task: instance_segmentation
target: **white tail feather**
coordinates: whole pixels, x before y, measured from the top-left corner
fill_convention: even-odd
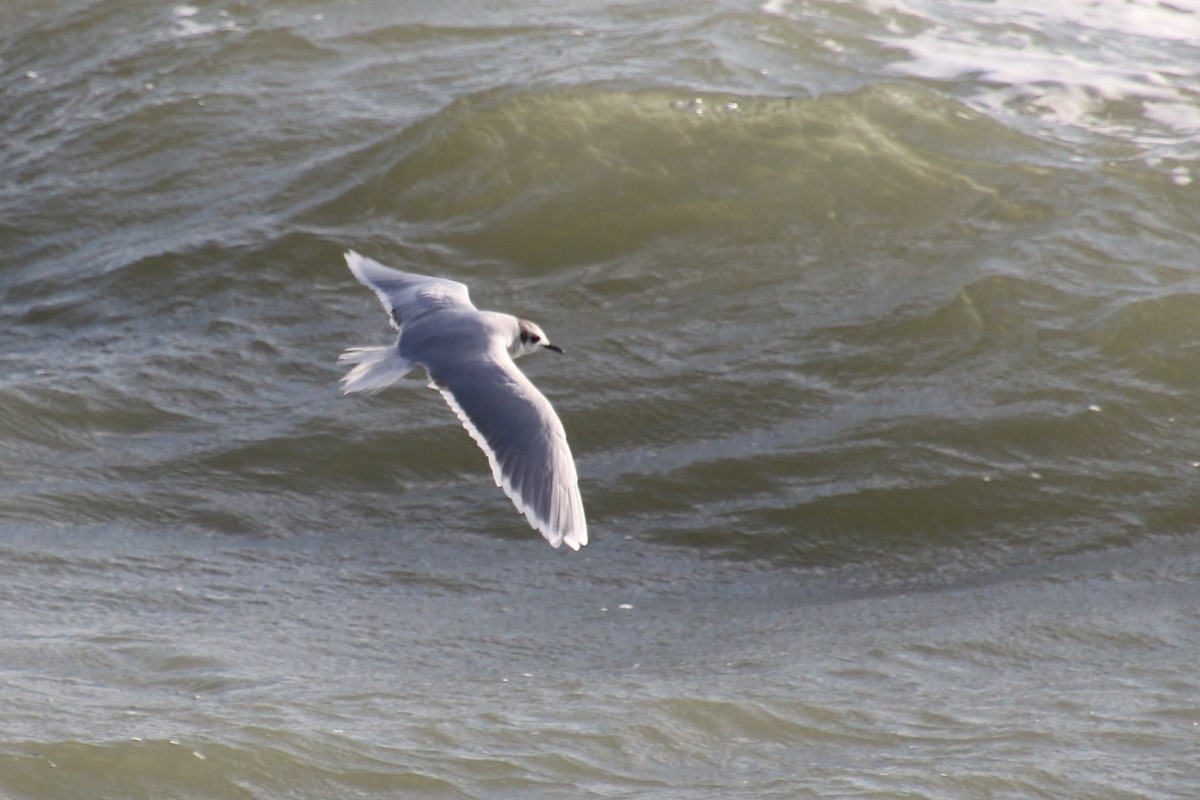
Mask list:
[[[412,364],[401,357],[396,344],[387,346],[361,347],[347,349],[338,359],[338,363],[356,364],[341,380],[343,394],[356,393],[374,394],[386,388],[406,375],[412,368]]]

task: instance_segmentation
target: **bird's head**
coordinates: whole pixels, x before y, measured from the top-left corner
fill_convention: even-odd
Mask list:
[[[562,349],[555,345],[551,344],[545,334],[537,324],[522,319],[518,321],[519,334],[517,339],[510,348],[510,353],[514,358],[543,349],[548,349],[559,353],[563,353]]]

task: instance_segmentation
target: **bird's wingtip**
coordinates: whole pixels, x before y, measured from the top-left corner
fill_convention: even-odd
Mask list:
[[[572,551],[579,551],[582,547],[587,545],[588,541],[586,532],[579,534],[572,532],[565,535],[556,532],[552,533],[538,525],[534,525],[535,529],[542,533],[543,537],[553,548],[557,549],[564,545]]]
[[[344,255],[348,268],[359,282],[378,292],[377,288],[369,278],[369,274],[373,271],[374,267],[383,266],[366,257],[365,257],[353,250],[347,250]],[[389,302],[385,299],[385,305]]]

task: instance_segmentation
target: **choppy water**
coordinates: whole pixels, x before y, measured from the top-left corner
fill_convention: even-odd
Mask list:
[[[388,2],[151,4],[129,0],[9,0],[0,5],[0,790],[2,798],[621,797],[1195,798],[1200,784],[1200,9],[1192,0],[1073,3],[878,2],[397,4]],[[390,264],[465,280],[478,304],[535,318],[570,355],[522,362],[559,410],[576,453],[593,543],[578,555],[550,550],[491,483],[486,462],[437,396],[419,382],[370,399],[338,397],[336,356],[344,346],[387,342],[385,317],[340,261],[350,246]]]

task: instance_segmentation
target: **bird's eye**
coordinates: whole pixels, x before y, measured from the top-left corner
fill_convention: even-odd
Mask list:
[[[536,334],[531,334],[530,337],[530,341],[534,343],[536,343],[540,341],[540,337]]]

